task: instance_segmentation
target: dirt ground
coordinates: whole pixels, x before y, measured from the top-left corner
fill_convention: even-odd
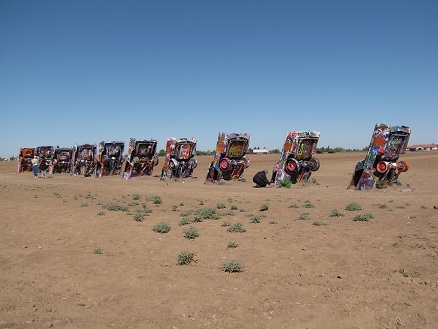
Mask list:
[[[438,318],[438,173],[438,151],[407,153],[400,158],[410,163],[410,169],[399,177],[404,186],[363,192],[347,188],[356,163],[364,158],[364,153],[317,154],[322,166],[313,176],[314,183],[300,183],[290,188],[253,188],[252,177],[258,171],[273,166],[279,155],[250,155],[251,165],[244,173],[245,182],[232,181],[218,184],[203,184],[211,156],[198,156],[197,178],[163,182],[156,176],[161,172],[163,158],[151,177],[139,177],[126,181],[119,177],[85,178],[61,174],[35,180],[30,173],[16,174],[16,162],[0,162],[1,215],[0,228],[0,328],[292,328],[437,328]],[[199,208],[213,208],[221,215],[219,219],[179,225],[184,216]],[[195,261],[187,265],[177,265],[177,255],[183,251],[196,252]],[[239,273],[223,272],[223,263],[232,260],[243,263],[243,271]],[[244,233],[228,233],[226,222],[240,223],[247,229]],[[153,231],[154,225],[167,221],[171,231],[163,235]],[[190,240],[183,236],[188,225],[198,229],[199,237]],[[152,211],[143,221],[136,221],[135,213],[145,206]],[[374,215],[369,221],[354,221],[354,217],[366,213]],[[345,208],[352,203],[358,203],[363,210],[349,211]],[[346,216],[330,217],[334,209]],[[238,248],[228,248],[229,242],[238,242]],[[261,223],[252,223],[256,217]]]

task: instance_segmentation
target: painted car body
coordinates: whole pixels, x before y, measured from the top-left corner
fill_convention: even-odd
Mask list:
[[[178,139],[172,138],[168,138],[166,145],[166,152],[165,161],[162,172],[161,179],[172,178],[172,177],[179,178],[183,178],[192,177],[193,171],[197,166],[196,153],[196,148],[197,142],[196,138],[186,139],[188,138],[182,138]]]
[[[72,148],[61,148],[57,147],[59,148],[55,148],[53,158],[53,173],[57,173],[68,172],[70,171],[70,165],[72,157]]]
[[[96,144],[79,144],[81,145],[75,144],[72,149],[72,159],[70,165],[70,174],[75,175],[84,174],[82,175],[88,177],[94,174],[96,159]],[[83,168],[83,172],[81,174],[81,164]]]
[[[241,180],[245,169],[249,167],[250,162],[246,155],[248,151],[250,139],[250,135],[246,133],[229,133],[219,132],[214,158],[210,166],[207,176],[207,181],[234,180]]]
[[[102,141],[98,144],[97,155],[95,165],[95,169],[94,173],[95,177],[99,177],[111,175],[121,175],[121,169],[124,158],[124,142],[120,141],[112,141],[108,142]]]
[[[350,183],[350,187],[354,187],[357,190],[368,190],[374,187],[383,187],[388,184],[395,183],[398,181],[399,174],[408,170],[409,166],[407,162],[403,161],[398,161],[401,154],[405,153],[408,143],[411,131],[410,127],[402,126],[388,126],[384,124],[377,125],[376,123],[365,159],[357,163],[353,176]]]
[[[124,179],[128,179],[132,177],[146,175],[150,176],[153,172],[153,168],[158,165],[159,161],[156,153],[157,145],[157,141],[152,139],[150,140],[137,140],[134,138],[130,138],[130,142],[126,161],[123,176]]]
[[[283,180],[287,179],[294,184],[302,180],[308,181],[310,179],[311,173],[318,170],[320,166],[319,160],[313,157],[320,137],[320,132],[312,131],[292,131],[287,134],[280,157],[280,160],[274,165],[273,174],[271,180],[275,186],[279,186]]]
[[[34,157],[36,154],[36,149],[34,148],[20,148],[20,150],[18,160],[18,172],[27,172],[32,171],[33,166],[31,162]]]

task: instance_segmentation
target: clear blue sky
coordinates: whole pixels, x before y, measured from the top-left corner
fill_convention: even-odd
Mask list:
[[[281,148],[289,130],[315,130],[321,132],[319,147],[363,148],[369,143],[375,123],[410,126],[412,130],[410,144],[438,142],[438,1],[434,0],[300,1],[225,0],[124,1],[0,0],[0,157],[17,155],[20,147],[47,145],[71,146],[76,143],[97,143],[103,140],[158,139],[158,149],[164,149],[168,137],[197,137],[199,150],[214,150],[218,132],[248,132],[251,136],[250,147]]]

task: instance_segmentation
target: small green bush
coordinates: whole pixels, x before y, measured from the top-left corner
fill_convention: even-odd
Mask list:
[[[180,226],[187,225],[191,223],[191,220],[188,218],[182,218],[179,223]]]
[[[194,257],[197,255],[193,252],[189,251],[181,251],[177,256],[177,264],[180,265],[187,265],[194,261]]]
[[[295,203],[294,203],[288,206],[290,207],[287,208],[299,208],[299,206]]]
[[[199,236],[199,233],[197,228],[191,226],[191,227],[188,228],[184,230],[184,237],[188,239],[194,239]]]
[[[199,217],[205,219],[212,219],[214,220],[219,219],[220,216],[216,210],[217,209],[209,208],[199,208],[194,212],[195,216],[195,217]]]
[[[231,226],[231,223],[228,221],[224,221],[221,226],[223,227],[227,227]]]
[[[311,217],[309,216],[310,214],[308,213],[304,213],[300,214],[300,215],[298,219],[301,220],[307,220]]]
[[[232,205],[231,208],[231,210],[238,210],[238,207],[236,205]]]
[[[263,203],[260,207],[260,211],[267,211],[269,208],[269,206],[266,202],[264,205]]]
[[[351,211],[355,211],[362,210],[362,208],[359,204],[355,203],[351,203],[346,206],[346,210]]]
[[[228,261],[224,262],[222,268],[224,272],[232,273],[241,272],[243,271],[244,265],[243,263],[237,260],[230,260],[232,261]]]
[[[344,217],[345,215],[345,214],[340,212],[336,209],[333,209],[330,214],[330,217]]]
[[[126,206],[115,203],[112,203],[108,204],[102,205],[102,208],[111,211],[123,211],[127,212],[128,211],[128,207]]]
[[[162,200],[160,196],[152,196],[147,199],[151,201],[152,201],[153,204],[161,204],[162,202]]]
[[[253,223],[261,223],[261,219],[265,216],[257,215],[252,215],[252,214],[248,217],[250,218],[250,222]]]
[[[140,199],[140,195],[138,194],[134,194],[132,198],[134,200],[139,200]]]
[[[267,223],[270,224],[277,224],[278,222],[274,220],[271,220]]]
[[[368,219],[373,219],[374,217],[373,215],[369,213],[365,213],[365,214],[358,215],[352,220],[355,221],[360,221],[362,222],[370,220]]]
[[[307,208],[314,208],[314,205],[308,200],[304,203],[304,207]]]
[[[328,224],[321,221],[314,221],[312,224],[312,225],[317,226],[325,226]]]
[[[227,230],[228,232],[237,233],[242,233],[246,232],[246,230],[243,225],[243,224],[239,222],[230,226]]]
[[[187,217],[193,214],[194,212],[195,211],[188,209],[190,210],[182,211],[180,214],[180,216],[183,217]]]
[[[165,222],[160,222],[153,227],[153,231],[162,234],[167,233],[169,232],[171,228],[169,224]]]
[[[238,246],[238,242],[234,241],[230,241],[227,246],[227,248],[237,248]]]
[[[221,209],[226,208],[226,205],[223,203],[217,203],[216,207],[218,208],[216,209]]]
[[[134,217],[133,215],[135,221],[142,222],[144,218],[144,214],[140,211],[137,211],[134,215]]]
[[[292,187],[292,184],[290,180],[286,178],[284,179],[279,181],[279,187],[290,188]]]

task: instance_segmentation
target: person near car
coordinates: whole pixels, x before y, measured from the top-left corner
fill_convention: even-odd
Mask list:
[[[38,156],[35,155],[33,159],[31,161],[33,169],[34,178],[38,178],[39,165]]]
[[[40,160],[39,168],[41,171],[41,176],[42,178],[46,178],[47,168],[48,168],[47,161],[47,160],[43,155]]]
[[[273,185],[273,183],[269,183],[271,182],[267,179],[267,175],[269,171],[266,169],[256,173],[253,178],[253,181],[256,185],[256,187],[272,187]]]

